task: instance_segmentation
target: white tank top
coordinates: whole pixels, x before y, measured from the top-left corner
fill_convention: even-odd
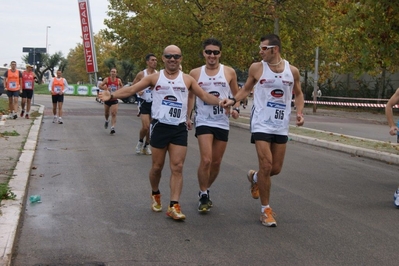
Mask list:
[[[183,72],[181,70],[176,79],[172,80],[168,79],[164,74],[164,70],[161,70],[160,73],[159,78],[156,84],[153,89],[152,96],[153,94],[152,115],[152,119],[158,119],[162,123],[173,125],[178,125],[178,124],[186,122],[187,110],[188,90],[184,82],[183,76]]]
[[[151,87],[146,87],[148,88],[144,89],[144,93],[140,96],[144,101],[149,103],[153,101],[152,95],[152,91]],[[147,70],[148,69],[144,69],[143,71],[144,77],[148,75]],[[155,72],[156,73],[157,73],[156,69]]]
[[[229,117],[225,113],[224,108],[216,105],[210,105],[201,100],[199,97],[196,97],[196,112],[195,121],[196,127],[201,126],[217,127],[222,129],[229,130]],[[224,74],[224,66],[220,64],[219,72],[214,76],[208,76],[205,71],[205,66],[201,66],[201,72],[198,81],[199,86],[206,92],[215,96],[221,99],[228,98],[231,94],[229,83],[227,81]]]
[[[256,132],[283,135],[288,135],[291,107],[292,92],[294,84],[294,78],[289,65],[288,61],[284,60],[284,71],[281,73],[276,73],[272,72],[267,63],[262,60],[263,70],[263,74],[255,86],[254,91],[253,105],[251,113],[251,132],[254,133]]]

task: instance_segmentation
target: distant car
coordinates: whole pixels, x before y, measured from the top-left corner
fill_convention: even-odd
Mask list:
[[[125,103],[133,103],[133,104],[137,102],[137,95],[135,94],[136,95],[132,95],[126,98],[120,99]],[[128,84],[124,85],[124,87],[130,86],[131,85],[130,81]]]
[[[4,78],[2,75],[0,78],[0,97],[4,92]]]

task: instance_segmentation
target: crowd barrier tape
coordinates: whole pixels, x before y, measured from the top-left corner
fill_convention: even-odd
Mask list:
[[[320,101],[313,101],[305,100],[304,102],[307,104],[326,105],[339,106],[358,107],[362,107],[381,108],[385,108],[386,106],[386,104],[385,103],[381,104],[377,103],[364,103],[346,102],[338,102]],[[399,108],[399,105],[394,105],[393,108]]]

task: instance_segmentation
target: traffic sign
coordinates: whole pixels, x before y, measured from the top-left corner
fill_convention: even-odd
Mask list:
[[[23,52],[34,53],[46,53],[47,48],[46,50],[46,48],[42,48],[28,47],[23,47]]]

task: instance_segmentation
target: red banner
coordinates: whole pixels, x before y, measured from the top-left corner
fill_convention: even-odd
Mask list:
[[[88,0],[78,0],[81,26],[82,30],[83,46],[85,58],[86,69],[87,73],[92,73],[97,72],[94,45],[91,28],[90,14],[88,6]]]

